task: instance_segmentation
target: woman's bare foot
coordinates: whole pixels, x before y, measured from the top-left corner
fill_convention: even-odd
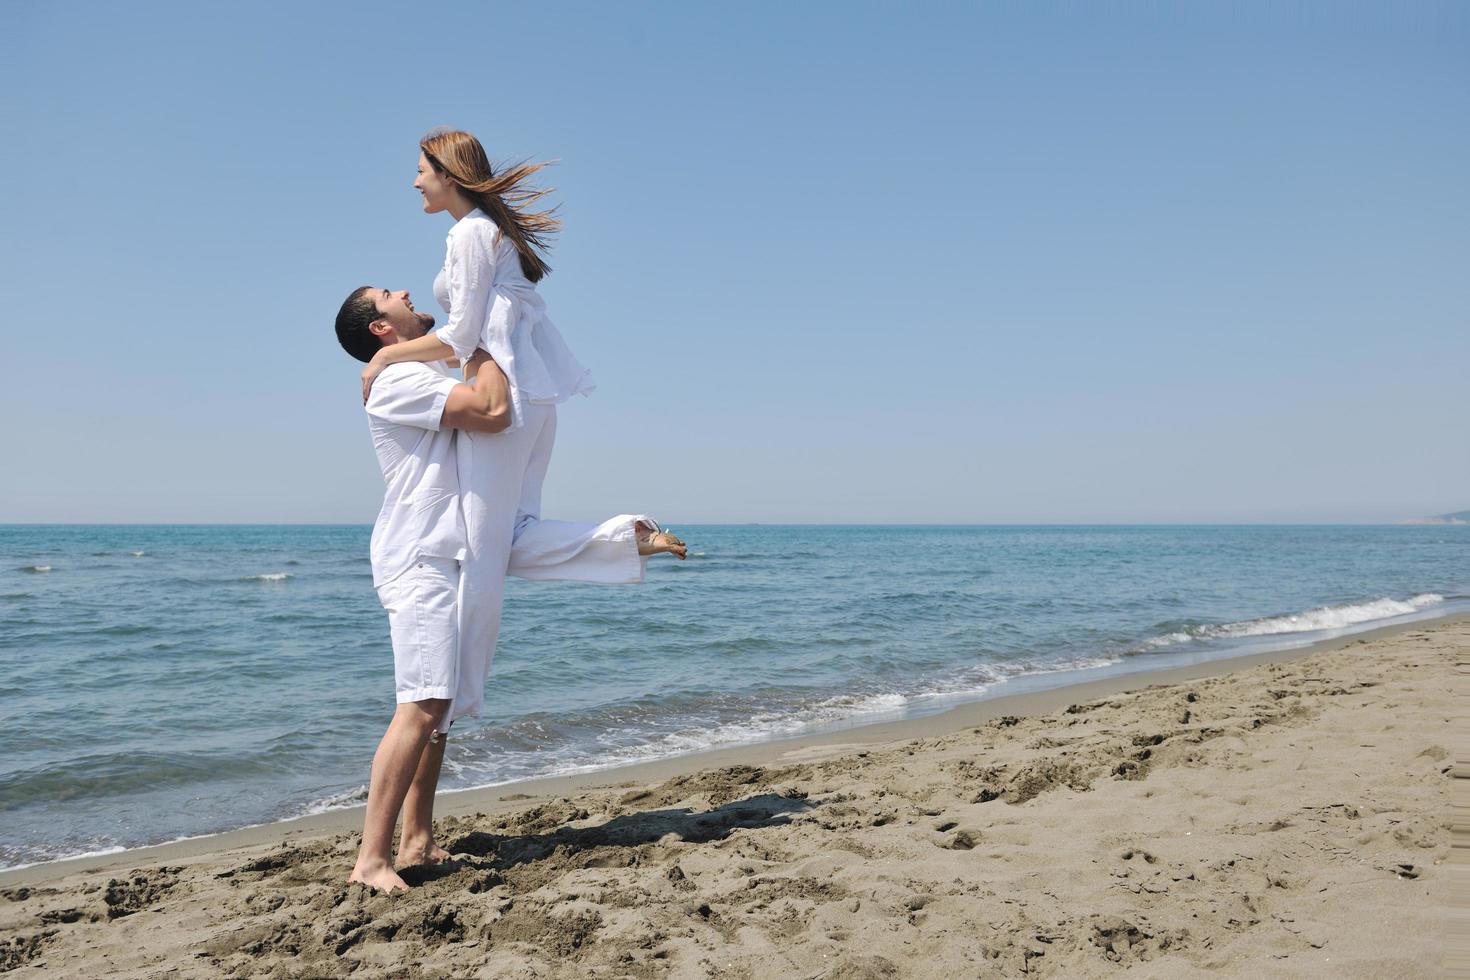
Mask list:
[[[449,852],[431,840],[424,842],[402,842],[395,858],[395,866],[399,868],[449,861],[452,856]]]
[[[376,891],[392,894],[397,890],[407,892],[411,889],[402,879],[393,868],[381,863],[365,865],[360,862],[354,869],[348,880],[351,883],[360,883]]]
[[[687,547],[683,541],[671,533],[660,529],[656,525],[652,526],[640,520],[636,526],[638,552],[640,556],[649,556],[661,553],[671,553],[681,560],[686,559]]]

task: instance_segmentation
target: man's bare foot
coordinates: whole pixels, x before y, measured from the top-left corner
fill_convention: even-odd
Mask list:
[[[656,525],[652,526],[640,520],[636,526],[638,552],[640,556],[648,556],[664,553],[671,553],[681,560],[686,559],[687,547],[683,541],[671,533],[660,529]]]
[[[401,868],[447,861],[453,856],[446,850],[430,840],[426,843],[412,842],[401,844],[395,859],[395,867]]]
[[[392,894],[397,890],[407,892],[411,890],[393,868],[381,863],[365,865],[360,862],[354,869],[348,880],[351,883],[360,883],[376,891]]]

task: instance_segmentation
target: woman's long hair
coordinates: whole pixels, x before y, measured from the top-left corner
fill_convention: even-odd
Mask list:
[[[421,150],[435,169],[458,185],[465,195],[488,215],[517,250],[523,274],[531,282],[539,282],[551,269],[542,256],[549,246],[548,239],[560,229],[561,223],[554,215],[554,210],[531,211],[530,206],[553,190],[529,187],[526,182],[547,164],[523,162],[507,166],[498,173],[494,171],[480,142],[471,134],[461,131],[432,131],[420,141]]]

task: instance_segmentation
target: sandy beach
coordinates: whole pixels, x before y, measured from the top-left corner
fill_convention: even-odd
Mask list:
[[[362,814],[351,810],[190,841],[0,874],[0,971],[67,976],[891,978],[1044,975],[1411,977],[1439,974],[1451,931],[1449,855],[1457,669],[1470,653],[1470,618],[1385,629],[1303,650],[1202,664],[960,706],[940,715],[605,772],[444,796],[437,833],[455,861],[405,872],[414,892],[389,898],[346,886]]]

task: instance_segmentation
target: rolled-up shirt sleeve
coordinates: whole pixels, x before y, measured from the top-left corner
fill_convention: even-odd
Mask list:
[[[495,252],[493,238],[493,225],[484,228],[477,222],[468,227],[456,230],[448,237],[446,263],[446,282],[449,298],[449,310],[447,323],[436,331],[436,336],[453,349],[455,357],[462,362],[467,361],[481,344],[481,336],[493,298]]]

